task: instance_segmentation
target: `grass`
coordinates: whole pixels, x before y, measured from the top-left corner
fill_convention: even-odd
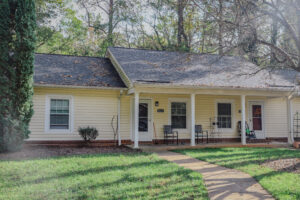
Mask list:
[[[0,199],[10,200],[11,199],[116,199],[208,199],[206,190],[200,174],[181,168],[176,165],[160,159],[154,154],[133,153],[131,154],[109,154],[80,156],[62,157],[54,157],[46,159],[37,159],[18,161],[0,161]]]
[[[203,149],[199,149],[177,150],[175,151],[186,154],[197,159],[220,165],[225,167],[232,168],[245,172],[249,174],[253,177],[267,190],[277,199],[287,200],[292,199],[300,199],[300,174],[296,174],[287,172],[281,172],[273,170],[271,168],[260,166],[261,163],[267,160],[272,160],[286,158],[293,158],[300,157],[300,151],[294,150],[285,149],[267,148],[207,148]]]

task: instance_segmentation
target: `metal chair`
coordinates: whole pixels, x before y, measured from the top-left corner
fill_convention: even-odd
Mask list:
[[[164,125],[164,143],[167,144],[169,143],[169,139],[172,139],[174,145],[174,141],[176,138],[177,142],[177,146],[178,144],[178,131],[173,131],[172,126],[170,125]]]
[[[211,117],[210,120],[210,138],[211,138],[213,143],[217,143],[221,137],[221,130],[219,128],[220,122],[218,121],[218,117]]]
[[[250,130],[248,123],[246,121],[245,126],[246,137],[250,139],[256,139],[256,135],[254,130]],[[237,126],[238,132],[240,135],[241,137],[241,129],[242,131],[241,125],[241,121],[238,121],[238,122]]]
[[[202,143],[204,143],[204,135],[206,132],[206,139],[208,144],[208,133],[207,129],[205,132],[202,128],[202,125],[195,125],[195,136],[197,144],[199,143],[199,139],[201,136],[202,140]]]

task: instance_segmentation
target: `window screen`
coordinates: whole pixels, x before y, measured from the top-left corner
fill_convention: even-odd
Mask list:
[[[51,99],[50,106],[50,129],[69,129],[69,100],[55,99]]]
[[[172,102],[171,105],[171,122],[172,128],[186,129],[186,103],[182,102]]]
[[[218,103],[218,128],[232,128],[232,118],[231,107],[231,103]]]

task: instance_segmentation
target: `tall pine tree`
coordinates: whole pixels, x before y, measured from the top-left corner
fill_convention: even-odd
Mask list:
[[[33,72],[36,22],[35,17],[35,7],[34,0],[1,0],[0,5],[0,90],[0,151],[9,151],[18,150],[22,145],[24,139],[28,137],[29,133],[29,124],[33,111],[32,106],[33,86]]]

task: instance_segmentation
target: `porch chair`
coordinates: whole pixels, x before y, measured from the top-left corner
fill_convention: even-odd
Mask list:
[[[169,139],[172,139],[173,145],[174,143],[175,138],[177,142],[177,146],[178,144],[178,131],[175,131],[173,130],[171,125],[164,125],[164,143],[167,144],[169,143]]]
[[[248,123],[246,121],[245,126],[246,137],[249,139],[256,139],[256,135],[254,130],[250,130]],[[241,137],[241,129],[242,131],[241,126],[241,121],[238,121],[238,126],[237,124],[238,128],[237,126],[238,130],[238,132],[240,135]]]
[[[208,144],[208,132],[206,129],[205,132],[202,128],[202,125],[195,125],[195,136],[197,144],[199,143],[199,138],[202,138],[202,143],[204,143],[204,136],[206,133],[206,141]]]

